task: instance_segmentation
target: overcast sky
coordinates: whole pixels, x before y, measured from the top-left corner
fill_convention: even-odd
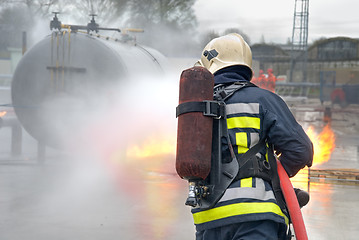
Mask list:
[[[220,33],[227,28],[235,27],[240,29],[249,36],[252,44],[260,41],[262,34],[266,42],[285,43],[292,35],[294,10],[295,0],[249,0],[245,1],[241,0],[197,0],[195,7],[196,14],[199,22],[199,29],[204,30],[214,29]],[[343,36],[359,38],[359,1],[355,0],[309,0],[309,25],[308,44],[321,37],[330,37]]]

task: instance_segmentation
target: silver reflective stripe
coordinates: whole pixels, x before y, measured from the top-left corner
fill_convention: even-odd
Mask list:
[[[258,143],[259,141],[259,133],[250,133],[250,142],[251,140],[250,145],[250,147],[252,147]]]
[[[250,140],[251,138],[250,147],[251,147],[255,146],[259,141],[259,133],[250,133]],[[262,157],[260,153],[259,152],[255,155],[260,158]]]
[[[232,114],[242,113],[255,114],[259,114],[259,103],[237,103],[233,104],[227,104],[226,107],[226,113],[227,115]]]
[[[259,178],[255,178],[256,180],[256,187],[254,188],[243,187],[243,188],[239,187],[233,188],[228,188],[222,197],[219,202],[227,201],[229,200],[241,198],[247,198],[266,201],[275,199],[273,191],[266,191],[265,188],[264,182],[263,180]]]

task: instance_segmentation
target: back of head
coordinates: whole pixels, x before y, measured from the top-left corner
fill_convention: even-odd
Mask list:
[[[232,66],[238,65],[248,67],[251,71],[253,76],[252,63],[252,54],[251,50],[249,46],[244,40],[241,35],[236,33],[232,33],[227,35],[216,38],[210,41],[205,47],[202,52],[201,58],[198,62],[198,65],[202,66],[209,70],[213,74],[222,69],[227,67]]]

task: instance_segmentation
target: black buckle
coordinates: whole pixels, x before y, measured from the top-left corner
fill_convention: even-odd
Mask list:
[[[204,116],[213,117],[218,117],[218,116],[214,111],[210,111],[214,108],[212,108],[212,104],[217,104],[218,106],[218,102],[209,100],[204,100],[203,102],[205,103],[205,107],[203,113]]]
[[[176,117],[180,116],[179,115],[191,112],[202,112],[204,116],[210,117],[214,118],[219,119],[225,116],[225,106],[224,102],[220,102],[211,100],[204,100],[201,102],[187,102],[179,104],[176,108]]]
[[[205,103],[205,108],[203,112],[204,117],[205,116],[212,117],[217,119],[221,119],[219,118],[224,117],[225,112],[224,109],[224,104],[220,102],[211,100],[206,100],[202,101]]]

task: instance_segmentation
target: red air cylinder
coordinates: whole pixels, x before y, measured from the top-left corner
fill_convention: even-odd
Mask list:
[[[213,118],[204,116],[202,112],[188,112],[178,116],[177,143],[176,168],[178,175],[182,178],[189,180],[204,179],[209,175],[211,167],[212,135]],[[206,69],[202,67],[194,67],[183,71],[180,78],[179,97],[179,104],[187,102],[201,102],[204,100],[213,100],[213,96],[214,76]]]

